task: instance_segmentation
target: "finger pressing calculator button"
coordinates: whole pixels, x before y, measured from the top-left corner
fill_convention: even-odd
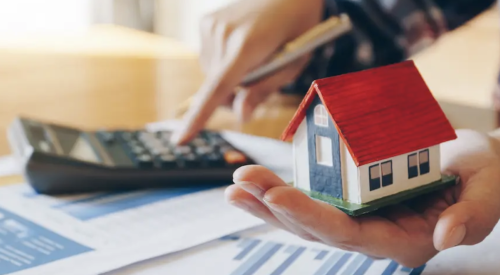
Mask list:
[[[242,153],[238,151],[234,150],[229,150],[224,153],[224,158],[226,162],[227,163],[232,165],[243,164],[247,163],[247,159],[245,155]]]

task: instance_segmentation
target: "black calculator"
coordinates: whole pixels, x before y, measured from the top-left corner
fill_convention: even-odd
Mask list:
[[[106,191],[115,191],[147,188],[221,186],[231,184],[233,173],[238,167],[254,163],[246,154],[236,148],[215,131],[203,131],[188,144],[174,147],[170,142],[171,131],[152,132],[144,130],[110,130],[88,131],[62,125],[57,125],[19,116],[11,125],[8,131],[9,142],[14,154],[22,164],[25,178],[37,192],[51,195]]]

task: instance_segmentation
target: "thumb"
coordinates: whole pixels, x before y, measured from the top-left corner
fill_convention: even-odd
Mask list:
[[[483,169],[473,176],[461,187],[462,191],[457,203],[446,209],[440,216],[434,232],[434,245],[436,249],[440,251],[460,245],[472,245],[480,243],[489,235],[500,219],[500,202],[497,198],[500,193],[500,178],[494,166]]]
[[[456,202],[441,213],[434,231],[434,245],[437,250],[444,250],[459,245],[471,245],[479,243],[487,237],[498,222],[500,217],[500,201],[498,197],[500,193],[500,160],[495,152],[496,142],[487,136],[470,130],[457,130],[458,139],[442,144],[442,167],[446,173],[458,175],[462,182],[450,191],[455,193]]]

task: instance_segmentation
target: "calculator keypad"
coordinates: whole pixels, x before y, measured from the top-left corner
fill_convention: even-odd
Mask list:
[[[99,137],[105,144],[108,142],[119,142],[125,150],[127,154],[132,160],[136,167],[143,168],[152,168],[154,167],[166,169],[191,168],[204,167],[228,167],[240,166],[249,163],[249,159],[241,152],[232,146],[221,137],[218,133],[205,131],[193,139],[189,144],[180,146],[173,146],[170,142],[171,132],[167,131],[155,132],[137,131],[139,132],[126,131],[122,132],[98,132]]]

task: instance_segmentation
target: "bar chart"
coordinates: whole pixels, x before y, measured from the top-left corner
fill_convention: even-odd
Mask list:
[[[168,274],[207,274],[230,275],[369,275],[418,275],[423,274],[426,265],[414,269],[404,267],[391,260],[375,260],[358,253],[344,251],[318,243],[306,241],[284,231],[265,226],[259,229],[254,229],[227,236],[207,244],[178,253],[135,265],[106,275],[145,275]]]
[[[231,260],[242,262],[230,275],[244,275],[263,274],[260,270],[270,261],[276,256],[280,258],[281,262],[272,264],[273,266],[272,270],[267,268],[265,274],[277,275],[286,274],[291,274],[289,271],[294,268],[294,263],[299,262],[303,268],[309,261],[308,267],[314,266],[316,269],[310,269],[307,274],[316,275],[331,275],[335,274],[348,275],[381,274],[379,275],[420,275],[425,268],[425,265],[414,269],[404,267],[393,261],[389,260],[374,260],[362,254],[347,252],[333,249],[331,250],[310,248],[310,247],[292,244],[288,244],[251,238],[238,239],[237,247],[241,250]],[[239,237],[233,236],[233,242]],[[287,255],[285,257],[279,256],[279,254]]]

